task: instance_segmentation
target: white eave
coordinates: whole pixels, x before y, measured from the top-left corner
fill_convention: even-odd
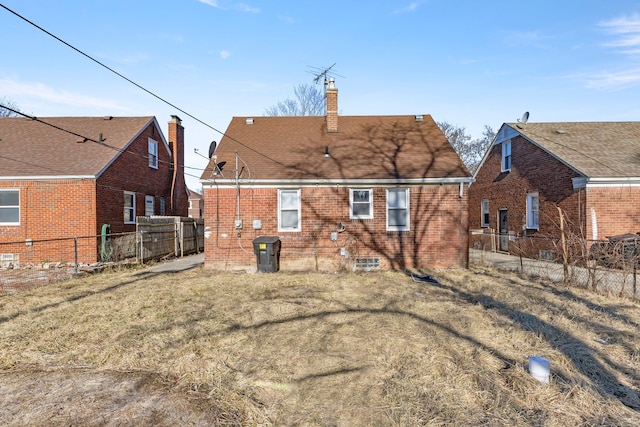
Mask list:
[[[618,178],[612,177],[578,177],[573,179],[573,189],[590,188],[605,188],[636,187],[640,187],[640,177],[622,177]]]
[[[67,175],[69,176],[61,175],[55,175],[53,176],[0,176],[0,181],[26,181],[49,180],[71,180],[92,179],[96,179],[96,176],[92,175]]]
[[[391,186],[402,186],[449,185],[470,184],[475,180],[471,177],[457,177],[455,178],[429,178],[407,179],[400,180],[394,179],[301,179],[297,180],[287,179],[273,179],[257,180],[259,179],[245,180],[241,179],[238,184],[244,187],[294,187],[317,186],[366,186],[370,187]],[[237,182],[233,179],[209,179],[200,181],[203,186],[235,186]]]

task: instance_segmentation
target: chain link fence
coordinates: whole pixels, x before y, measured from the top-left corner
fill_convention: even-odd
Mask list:
[[[501,269],[515,271],[533,277],[537,277],[593,290],[605,294],[613,294],[640,299],[638,286],[640,261],[640,236],[632,234],[612,237],[605,241],[592,241],[574,238],[564,239],[545,237],[520,237],[512,235],[502,235],[485,231],[470,233],[470,264],[491,265]]]

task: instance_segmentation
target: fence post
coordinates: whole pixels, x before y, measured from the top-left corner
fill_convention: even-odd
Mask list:
[[[77,275],[78,273],[78,246],[77,237],[74,237],[74,275]]]

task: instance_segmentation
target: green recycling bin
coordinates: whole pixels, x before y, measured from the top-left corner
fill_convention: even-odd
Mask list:
[[[253,240],[254,252],[256,254],[257,266],[257,272],[275,272],[279,271],[279,260],[281,243],[278,236],[260,236]]]

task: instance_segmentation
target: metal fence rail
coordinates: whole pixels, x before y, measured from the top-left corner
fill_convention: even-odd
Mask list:
[[[204,251],[204,229],[202,220],[194,220],[184,217],[182,221],[173,221],[166,225],[147,224],[134,233],[117,233],[67,238],[32,240],[0,243],[0,295],[57,281],[70,279],[80,274],[95,271],[110,265],[121,263],[141,263],[170,256],[178,257]]]

